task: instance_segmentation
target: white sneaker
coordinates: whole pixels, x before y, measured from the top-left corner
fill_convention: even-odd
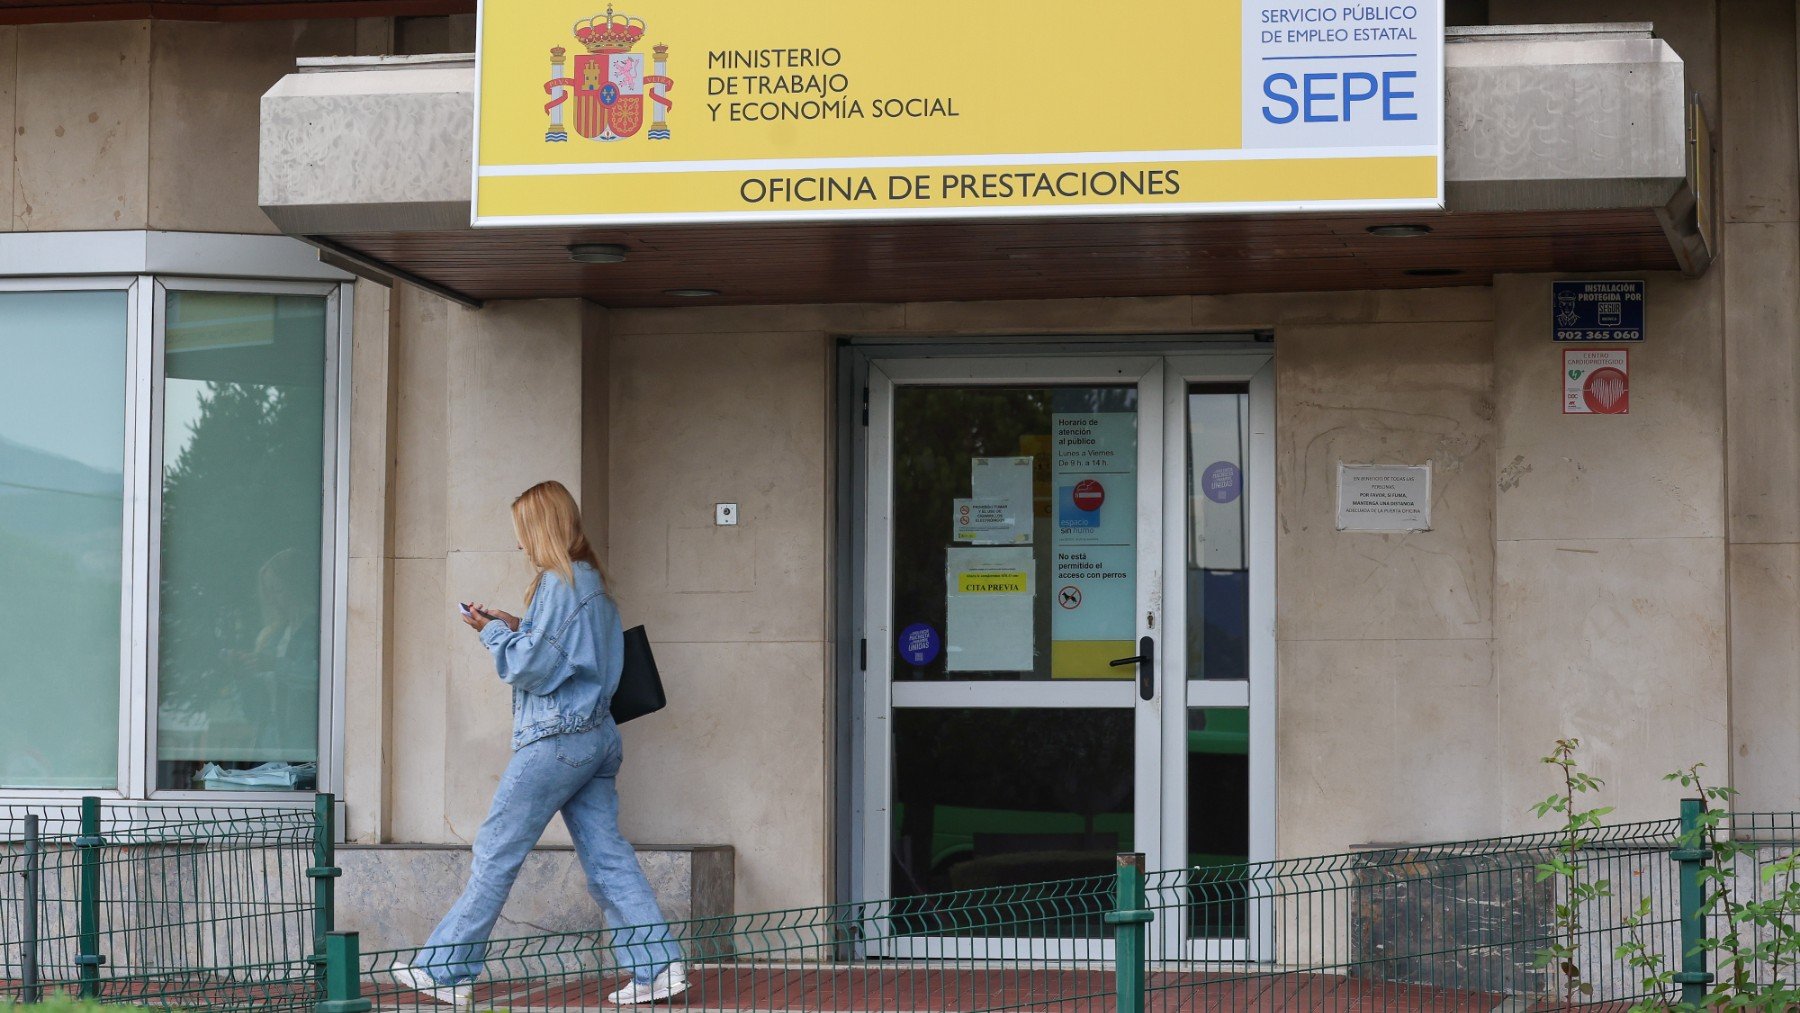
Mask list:
[[[609,1001],[616,1005],[630,1005],[654,1003],[680,995],[690,987],[683,962],[674,961],[647,986],[634,979],[608,997]]]
[[[469,985],[439,985],[425,970],[397,960],[390,969],[390,974],[399,984],[412,991],[429,995],[443,1002],[458,1006],[466,1006],[470,1004],[472,989]]]

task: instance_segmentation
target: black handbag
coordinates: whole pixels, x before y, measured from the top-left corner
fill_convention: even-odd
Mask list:
[[[664,708],[667,700],[645,628],[640,625],[624,631],[623,667],[620,682],[610,703],[610,711],[616,723],[621,724]]]

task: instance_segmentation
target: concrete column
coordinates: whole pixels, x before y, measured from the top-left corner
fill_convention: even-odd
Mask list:
[[[1800,111],[1797,107],[1796,12],[1792,0],[1741,0],[1721,6],[1720,44],[1729,57],[1722,65],[1720,143],[1721,173],[1720,272],[1724,288],[1731,619],[1731,717],[1732,779],[1744,808],[1789,810],[1800,804],[1800,403],[1794,391],[1800,375],[1800,297],[1792,284],[1800,268]]]
[[[579,496],[604,495],[604,479],[583,469],[593,455],[592,408],[583,403],[590,356],[605,354],[603,319],[595,308],[576,300],[501,303],[473,312],[409,288],[396,289],[395,411],[393,425],[394,595],[389,628],[391,639],[389,750],[390,840],[423,843],[471,842],[510,753],[510,697],[493,675],[488,657],[455,614],[455,601],[474,598],[519,613],[531,571],[515,544],[509,504],[524,488],[546,479],[560,480]],[[557,826],[549,841],[566,840]]]
[[[390,747],[393,586],[394,562],[392,476],[394,419],[397,405],[390,289],[364,281],[356,284],[353,330],[350,426],[349,572],[348,576],[345,741],[345,832],[351,841],[381,841],[387,829],[390,784],[386,774]]]
[[[584,487],[582,470],[585,303],[575,300],[496,303],[479,311],[451,310],[454,324],[445,335],[445,580],[442,619],[448,623],[444,775],[446,828],[459,840],[472,840],[510,755],[511,692],[493,676],[491,659],[454,615],[454,600],[475,599],[523,615],[525,590],[534,574],[517,545],[510,514],[511,501],[531,484],[555,478],[579,496]]]
[[[1543,275],[1497,278],[1496,397],[1499,451],[1495,503],[1495,647],[1501,811],[1507,830],[1524,831],[1539,825],[1527,808],[1554,790],[1549,770],[1535,762],[1562,736],[1582,739],[1584,766],[1609,782],[1605,803],[1618,806],[1617,821],[1671,816],[1679,793],[1660,780],[1664,773],[1701,761],[1723,779],[1727,754],[1724,421],[1719,277],[1716,272],[1696,281],[1663,274],[1647,277],[1646,341],[1631,349],[1629,416],[1561,415],[1561,348],[1551,341],[1551,279]]]
[[[671,701],[669,711],[626,726],[622,825],[632,841],[695,841],[732,844],[738,857],[735,903],[746,911],[824,902],[828,888],[829,726],[827,554],[830,528],[829,462],[831,337],[803,307],[690,312],[621,310],[612,314],[610,411],[612,487],[610,493],[613,574],[626,624],[646,624]],[[714,503],[737,502],[740,524],[715,526]]]

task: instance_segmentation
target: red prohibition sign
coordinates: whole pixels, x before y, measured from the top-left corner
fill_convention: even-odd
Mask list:
[[[1081,590],[1071,584],[1060,589],[1058,593],[1058,605],[1065,609],[1073,609],[1079,607],[1082,597]]]
[[[1104,489],[1100,482],[1092,478],[1080,480],[1074,488],[1072,496],[1074,504],[1077,508],[1087,512],[1091,512],[1099,509],[1104,501],[1105,496]]]

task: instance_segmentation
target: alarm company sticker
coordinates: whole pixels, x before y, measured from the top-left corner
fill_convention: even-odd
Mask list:
[[[1628,350],[1623,349],[1595,350],[1581,349],[1563,349],[1563,414],[1629,414]]]
[[[1559,342],[1637,342],[1645,340],[1645,283],[1641,280],[1627,281],[1553,281],[1553,340]]]

